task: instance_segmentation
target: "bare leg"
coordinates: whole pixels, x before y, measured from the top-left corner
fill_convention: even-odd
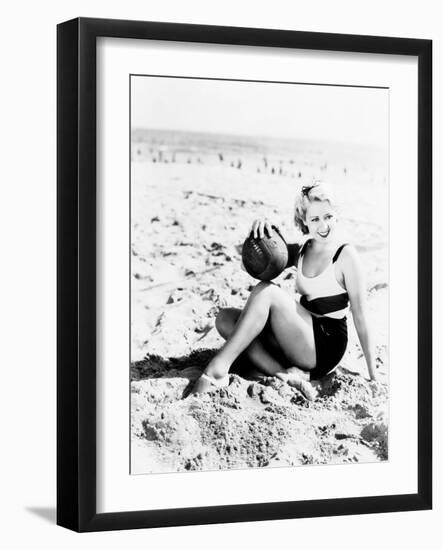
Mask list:
[[[259,283],[252,292],[245,307],[240,316],[231,335],[223,347],[211,362],[207,369],[207,373],[217,378],[225,376],[234,360],[242,353],[263,330],[269,318],[273,333],[284,354],[292,364],[296,364],[303,368],[311,369],[315,366],[316,358],[311,316],[303,318],[296,304],[287,294],[274,284],[264,283]]]
[[[252,364],[261,372],[267,375],[272,376],[282,372],[289,374],[296,374],[303,379],[309,381],[310,377],[309,370],[303,370],[293,365],[285,358],[279,345],[272,333],[272,329],[267,326],[258,337],[253,340],[251,344],[247,347],[244,353]],[[240,317],[242,310],[237,308],[224,308],[218,312],[215,324],[220,335],[226,340],[231,336]]]
[[[315,367],[316,357],[311,317],[298,308],[292,299],[276,285],[265,283],[259,283],[252,292],[245,307],[240,316],[231,335],[224,346],[208,365],[204,375],[206,382],[201,380],[194,386],[193,393],[207,390],[207,379],[211,379],[217,382],[226,379],[229,369],[233,362],[242,352],[246,350],[263,330],[269,318],[273,333],[280,347],[290,362],[307,369]],[[286,371],[274,363],[276,370],[275,374],[286,377]],[[301,379],[297,378],[297,383]]]
[[[264,374],[271,376],[283,371],[291,366],[289,362],[283,358],[277,342],[275,340],[270,332],[265,328],[259,336],[253,340],[244,353],[253,365]],[[215,325],[220,335],[226,340],[230,338],[241,315],[242,310],[234,308],[226,308],[221,310],[217,316]]]
[[[264,329],[262,332],[246,349],[244,353],[255,367],[261,372],[270,376],[277,375],[281,378],[287,376],[286,381],[302,390],[304,394],[311,398],[315,397],[309,386],[299,387],[298,380],[310,382],[310,374],[309,370],[304,370],[290,364],[282,355],[281,350],[271,331]],[[241,314],[241,310],[236,308],[224,308],[218,313],[215,325],[220,335],[226,340],[230,337]]]

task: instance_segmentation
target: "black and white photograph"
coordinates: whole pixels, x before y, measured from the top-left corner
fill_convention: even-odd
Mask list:
[[[437,482],[443,447],[442,291],[443,263],[443,154],[443,31],[439,2],[401,3],[378,1],[355,5],[346,0],[302,2],[212,2],[69,1],[5,3],[3,33],[2,129],[3,133],[2,287],[2,524],[0,546],[12,550],[44,544],[45,550],[148,548],[167,550],[233,550],[245,543],[254,550],[269,550],[286,544],[311,550],[327,545],[327,550],[438,547],[443,519],[443,484]]]
[[[378,462],[389,461],[389,89],[381,87],[341,86],[299,82],[250,81],[141,75],[130,75],[130,351],[131,421],[130,474],[143,474]]]

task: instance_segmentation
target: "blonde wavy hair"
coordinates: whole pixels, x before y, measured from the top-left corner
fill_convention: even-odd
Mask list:
[[[337,205],[335,197],[330,185],[321,181],[314,181],[311,185],[302,187],[296,198],[295,204],[294,221],[297,228],[305,235],[310,232],[305,224],[306,215],[308,207],[312,202],[319,201],[327,201],[333,209],[337,211]]]

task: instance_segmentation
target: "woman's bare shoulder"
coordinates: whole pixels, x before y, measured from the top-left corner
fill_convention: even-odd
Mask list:
[[[345,243],[342,249],[340,254],[339,259],[346,261],[344,262],[349,262],[360,261],[360,256],[356,247],[353,243]]]
[[[347,243],[343,248],[338,259],[338,265],[344,275],[357,274],[361,273],[361,258],[359,253],[355,245],[351,243]]]

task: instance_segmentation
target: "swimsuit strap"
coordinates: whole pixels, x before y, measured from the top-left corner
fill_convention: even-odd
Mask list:
[[[309,245],[310,241],[310,239],[306,241],[301,248],[299,253],[299,257],[302,257],[304,254],[308,245]]]
[[[344,247],[347,246],[348,243],[344,243],[338,248],[333,257],[332,262],[333,263],[335,263]]]

